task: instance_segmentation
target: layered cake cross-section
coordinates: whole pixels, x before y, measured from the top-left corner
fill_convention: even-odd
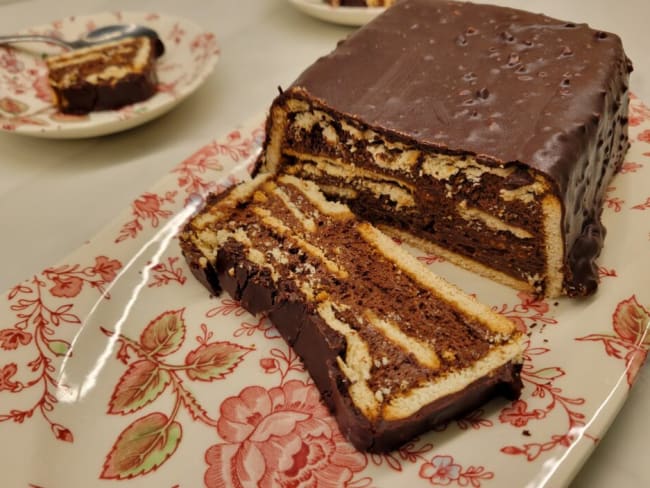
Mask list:
[[[48,80],[54,95],[56,104],[61,112],[72,114],[85,114],[92,111],[117,109],[126,105],[146,100],[155,94],[157,89],[156,58],[162,44],[149,37],[143,36],[123,39],[71,51],[46,58],[48,70]]]
[[[522,387],[520,376],[524,336],[514,324],[430,272],[391,239],[370,224],[359,220],[345,205],[327,200],[314,183],[288,175],[264,174],[221,195],[211,197],[204,208],[191,219],[180,236],[182,250],[195,276],[215,294],[226,291],[252,313],[266,312],[290,346],[299,354],[325,401],[336,418],[343,434],[360,450],[389,451],[438,424],[472,410],[497,394],[516,399]]]
[[[329,4],[336,7],[340,6],[345,7],[384,7],[389,6],[393,4],[395,0],[324,0]]]
[[[402,0],[338,45],[332,53],[319,59],[276,99],[270,110],[265,148],[258,170],[291,174],[316,182],[329,198],[347,202],[354,212],[387,231],[462,266],[513,287],[546,296],[593,294],[598,284],[595,260],[602,249],[605,232],[600,220],[606,188],[628,149],[627,123],[628,79],[632,67],[616,35],[536,14],[496,6],[437,0]]]

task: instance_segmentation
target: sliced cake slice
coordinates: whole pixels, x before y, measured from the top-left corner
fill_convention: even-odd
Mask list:
[[[93,111],[115,109],[134,103],[146,100],[155,94],[157,87],[157,76],[155,67],[157,50],[156,41],[146,36],[131,38],[127,38],[90,47],[75,50],[46,58],[49,82],[55,97],[55,102],[61,113],[84,114]]]
[[[542,296],[593,294],[599,281],[595,261],[603,245],[602,207],[606,188],[628,149],[627,116],[630,63],[617,36],[577,24],[504,7],[442,0],[404,0],[394,5],[306,69],[272,104],[261,170],[283,171],[315,181],[330,198],[346,201],[356,213],[401,238],[502,283]]]
[[[511,399],[518,397],[522,386],[520,376],[524,336],[508,320],[432,273],[371,224],[358,220],[346,205],[327,201],[315,184],[286,174],[276,179],[266,173],[223,194],[210,199],[204,209],[190,220],[180,237],[183,252],[194,274],[215,294],[226,291],[252,313],[267,313],[289,345],[299,354],[345,436],[360,450],[379,451],[391,450],[436,425],[464,414],[500,393]]]

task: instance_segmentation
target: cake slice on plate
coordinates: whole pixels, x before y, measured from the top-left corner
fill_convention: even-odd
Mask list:
[[[344,435],[360,450],[389,451],[438,424],[466,413],[499,393],[513,399],[518,397],[522,386],[520,376],[524,337],[514,324],[435,275],[371,224],[358,220],[345,205],[327,201],[314,183],[289,176],[262,175],[212,199],[187,225],[181,236],[182,249],[193,272],[215,295],[225,290],[251,313],[266,312],[291,347],[299,354],[325,401],[336,418]]]

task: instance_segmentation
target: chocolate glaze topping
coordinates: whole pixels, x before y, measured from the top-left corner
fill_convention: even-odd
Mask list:
[[[323,104],[378,129],[391,131],[395,136],[445,152],[474,154],[489,165],[522,163],[548,176],[563,207],[568,294],[585,294],[595,289],[594,260],[602,246],[600,217],[604,188],[627,151],[627,83],[632,68],[618,36],[578,24],[509,8],[438,0],[403,0],[338,45],[337,49],[312,65],[292,84]],[[591,250],[588,257],[572,249],[578,240],[581,248]]]

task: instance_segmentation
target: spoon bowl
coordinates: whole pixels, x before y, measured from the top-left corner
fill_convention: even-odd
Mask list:
[[[44,42],[61,46],[68,50],[73,50],[92,46],[114,41],[125,38],[146,36],[151,38],[154,42],[157,57],[161,56],[164,52],[164,46],[156,31],[148,27],[137,24],[117,24],[99,27],[84,34],[75,40],[66,40],[54,36],[34,34],[12,35],[0,36],[0,44],[10,44],[24,42]]]

